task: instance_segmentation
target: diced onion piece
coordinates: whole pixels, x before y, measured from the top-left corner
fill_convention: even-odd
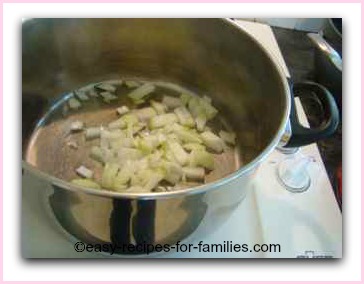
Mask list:
[[[206,150],[204,145],[196,143],[185,143],[187,144],[183,144],[184,149],[189,150],[187,151],[200,150]]]
[[[203,114],[203,110],[204,111],[200,104],[200,99],[197,97],[193,97],[189,100],[188,104],[188,108],[193,117],[196,118],[201,114]]]
[[[219,137],[211,132],[206,131],[200,134],[200,135],[203,141],[203,142],[207,147],[215,152],[220,153],[223,151],[223,142],[220,137]]]
[[[205,95],[201,98],[204,100],[209,104],[212,104],[212,99],[209,97]]]
[[[88,95],[92,97],[98,97],[98,95],[97,91],[93,88],[88,91]]]
[[[138,160],[143,157],[143,153],[140,150],[132,148],[120,148],[118,151],[118,158],[121,163],[128,161],[129,160],[135,161],[133,160]]]
[[[174,109],[174,113],[177,115],[180,124],[189,127],[193,127],[195,126],[195,122],[192,116],[186,107],[182,106]]]
[[[158,147],[160,143],[158,137],[153,135],[149,135],[140,139],[138,143],[138,147],[143,153],[148,154],[150,153]]]
[[[153,117],[157,116],[157,113],[154,108],[150,107],[145,107],[147,108],[143,108],[135,110],[135,114],[141,122],[146,122]]]
[[[146,100],[144,99],[139,99],[141,100],[137,100],[133,101],[135,105],[139,105],[144,104]]]
[[[147,83],[146,83],[128,94],[128,97],[132,99],[133,101],[137,101],[142,100],[151,93],[155,90],[155,86],[153,84]]]
[[[101,188],[99,184],[96,182],[90,179],[74,179],[70,181],[72,182],[71,183],[75,184],[75,185],[88,188],[99,189]]]
[[[112,79],[114,80],[109,80],[106,82],[104,84],[116,86],[119,86],[123,84],[123,80],[121,79]]]
[[[75,95],[79,100],[84,101],[88,101],[89,99],[88,95],[83,91],[79,90],[75,91],[74,92]]]
[[[189,101],[192,97],[191,95],[186,93],[182,93],[180,96],[180,100],[182,101],[183,105],[187,106]]]
[[[79,102],[76,98],[72,97],[68,100],[69,107],[74,110],[76,110],[82,107],[81,106],[80,100]]]
[[[124,118],[125,117],[122,117],[118,119],[109,123],[108,126],[111,129],[118,129],[118,128],[122,129],[126,127],[126,122]]]
[[[100,134],[101,139],[111,140],[115,140],[125,138],[125,136],[124,132],[119,129],[113,130],[102,129],[101,132],[101,136]]]
[[[102,92],[101,91],[100,96],[103,98],[104,102],[109,103],[112,101],[116,100],[119,98],[116,95],[112,94],[109,92],[104,91],[106,92]]]
[[[216,108],[211,105],[206,99],[200,99],[200,104],[204,110],[205,113],[208,120],[210,120],[214,118],[218,112]]]
[[[160,168],[162,167],[164,160],[162,159],[163,153],[161,150],[155,150],[154,152],[149,155],[148,154],[147,160],[148,158],[148,163],[149,167],[153,169]]]
[[[104,163],[105,160],[104,157],[105,156],[103,150],[98,146],[93,146],[91,149],[90,153],[90,157],[95,160],[99,162]]]
[[[168,113],[166,114],[162,114],[151,118],[149,122],[149,126],[151,129],[160,128],[170,124],[172,124],[178,121],[178,120],[177,116],[173,113]]]
[[[178,128],[173,132],[175,132],[179,139],[185,143],[202,143],[202,141],[199,134],[189,129]]]
[[[190,155],[190,166],[194,167],[199,166],[212,170],[214,169],[214,160],[213,155],[209,153],[206,151],[197,150],[193,150]]]
[[[117,164],[113,163],[106,163],[104,169],[101,180],[101,186],[107,189],[113,189],[114,183],[114,181],[119,170],[119,166]]]
[[[114,92],[116,91],[116,87],[114,85],[106,83],[102,83],[97,85],[96,84],[95,88],[103,90],[107,92],[115,93]]]
[[[110,147],[114,150],[118,150],[120,148],[130,148],[134,147],[134,139],[132,138],[125,138],[127,137],[111,141],[110,142]]]
[[[184,165],[187,163],[188,159],[188,155],[181,145],[178,143],[174,141],[167,141],[167,145],[170,150],[173,154],[176,160],[180,165]]]
[[[126,128],[128,124],[133,125],[137,124],[138,123],[138,119],[136,115],[134,114],[125,114],[125,115],[114,121],[108,124],[108,127],[111,129],[115,129],[119,128],[121,129]]]
[[[204,131],[207,121],[207,119],[205,115],[204,114],[200,114],[200,116],[199,114],[195,120],[196,124],[196,126],[197,130],[202,132],[203,131]]]
[[[182,167],[183,173],[187,180],[196,181],[203,181],[205,177],[205,169],[202,167]]]
[[[148,191],[152,191],[154,188],[158,186],[159,182],[163,180],[164,176],[164,174],[160,171],[152,171],[144,177],[145,179],[145,183],[143,187]]]
[[[84,127],[84,123],[80,121],[73,121],[71,124],[71,131],[73,131],[74,132],[83,130]]]
[[[91,179],[93,175],[93,171],[82,165],[76,169],[76,173],[82,177]]]
[[[119,115],[123,115],[129,112],[129,108],[126,106],[122,106],[116,109],[116,110]]]
[[[165,162],[163,167],[165,171],[165,174],[164,179],[170,183],[174,185],[178,183],[181,179],[183,174],[182,168],[178,163],[170,162]]]
[[[152,107],[154,108],[158,115],[159,114],[163,114],[165,113],[167,108],[166,105],[163,104],[159,102],[152,100],[150,102]]]
[[[169,109],[173,109],[183,105],[183,104],[180,98],[169,96],[165,95],[162,100],[162,104],[166,105]]]
[[[73,149],[78,149],[78,145],[76,141],[68,141],[67,143],[67,147],[68,146]]]
[[[85,134],[86,140],[90,140],[92,139],[99,138],[101,134],[101,127],[89,127],[91,128],[87,128]]]
[[[133,80],[127,80],[123,83],[129,88],[135,88],[140,86],[141,84],[140,82]]]
[[[118,190],[122,190],[126,188],[126,184],[127,184],[131,177],[132,173],[131,169],[128,166],[128,164],[125,164],[125,165],[116,175],[114,179],[114,182],[113,189]]]
[[[221,130],[219,133],[219,135],[221,138],[222,139],[227,143],[232,144],[230,145],[235,145],[236,135],[236,134],[232,132],[228,132]]]

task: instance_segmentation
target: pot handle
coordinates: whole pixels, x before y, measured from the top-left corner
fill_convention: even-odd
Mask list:
[[[284,147],[298,147],[310,144],[327,137],[331,136],[337,129],[339,122],[339,111],[332,95],[326,87],[314,82],[307,81],[305,82],[294,83],[292,87],[292,104],[290,116],[291,132],[292,133],[290,139]],[[308,128],[301,125],[298,118],[293,97],[306,97],[312,94],[314,93],[322,106],[324,113],[325,119],[318,128]]]

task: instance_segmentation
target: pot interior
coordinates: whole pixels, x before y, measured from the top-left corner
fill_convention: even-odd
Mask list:
[[[222,124],[236,132],[238,145],[231,151],[215,157],[217,169],[209,174],[208,182],[216,180],[234,172],[254,159],[269,146],[284,122],[287,105],[284,83],[271,60],[254,40],[228,21],[220,19],[34,19],[23,24],[22,33],[22,131],[23,159],[42,171],[62,179],[69,180],[75,176],[74,169],[81,164],[87,165],[93,162],[86,156],[89,149],[85,147],[75,151],[66,145],[71,121],[78,120],[84,121],[88,125],[98,125],[102,122],[115,120],[115,105],[106,105],[95,99],[76,112],[64,110],[65,98],[74,90],[86,85],[107,80],[130,78],[154,82],[159,86],[157,93],[178,92],[178,88],[200,95],[206,95],[212,98],[221,118],[215,125]],[[119,104],[123,103],[128,90],[121,86],[118,90],[120,99]],[[82,141],[83,137],[80,133],[78,138]],[[94,168],[95,164],[89,165]]]

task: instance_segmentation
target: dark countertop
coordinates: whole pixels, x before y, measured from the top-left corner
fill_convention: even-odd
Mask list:
[[[292,81],[296,82],[308,80],[315,81],[314,68],[314,61],[315,49],[305,32],[274,27],[272,28],[290,73]],[[342,132],[341,121],[338,128],[338,129],[332,137],[322,140],[317,143],[324,163],[334,190],[336,193],[337,187],[337,182],[336,173],[338,168],[342,163]],[[302,103],[311,125],[317,124],[318,117],[315,114],[314,106],[308,102],[302,101]]]

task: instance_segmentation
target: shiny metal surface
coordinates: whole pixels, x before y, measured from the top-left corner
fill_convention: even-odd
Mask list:
[[[286,125],[290,106],[289,88],[283,74],[259,44],[231,21],[222,19],[35,19],[22,24],[22,76],[23,168],[53,184],[54,191],[48,199],[51,210],[63,228],[72,235],[85,242],[160,243],[173,243],[186,237],[202,224],[208,233],[224,221],[245,195],[256,167],[278,143]],[[206,94],[212,98],[222,115],[238,134],[239,148],[232,156],[239,155],[236,163],[230,163],[229,167],[222,167],[211,182],[200,186],[168,193],[130,194],[93,190],[74,186],[65,181],[70,168],[67,159],[74,160],[74,156],[63,152],[58,144],[64,141],[64,128],[55,125],[64,125],[69,116],[65,117],[57,106],[63,96],[73,90],[88,84],[121,77],[171,83],[185,88],[197,94]],[[109,108],[90,107],[80,114],[95,119],[97,113],[109,113]],[[34,133],[35,127],[39,121],[51,109],[53,118]]]

